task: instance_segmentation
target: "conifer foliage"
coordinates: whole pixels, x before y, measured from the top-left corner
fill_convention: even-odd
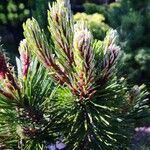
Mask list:
[[[51,144],[61,139],[67,146],[66,148],[71,150],[86,149],[96,150],[100,149],[104,150],[125,148],[126,149],[130,146],[129,143],[135,119],[145,117],[148,115],[149,108],[146,104],[146,97],[147,93],[143,86],[140,87],[128,88],[124,79],[116,76],[116,66],[121,52],[117,42],[117,32],[114,30],[110,30],[103,41],[98,41],[93,39],[91,33],[84,22],[78,22],[74,24],[73,18],[71,13],[69,1],[58,0],[49,6],[48,15],[48,28],[52,37],[47,40],[44,30],[40,29],[37,21],[33,18],[26,21],[23,26],[25,39],[21,41],[19,49],[21,59],[17,59],[17,67],[18,71],[15,76],[14,70],[8,66],[4,54],[0,51],[0,141],[0,146],[5,148],[26,149],[36,149],[44,150]]]

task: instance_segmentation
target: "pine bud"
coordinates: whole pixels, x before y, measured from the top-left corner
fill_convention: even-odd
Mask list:
[[[74,37],[74,45],[75,49],[78,49],[81,53],[81,54],[83,58],[85,53],[86,55],[86,51],[90,48],[91,41],[92,39],[92,35],[91,34],[89,30],[88,32],[88,30],[83,23],[79,23],[81,24],[76,24],[74,27],[75,32]]]
[[[93,96],[94,93],[92,93],[93,91],[94,90],[90,91],[89,90],[91,87],[91,83],[90,83],[95,75],[94,66],[95,66],[94,61],[94,55],[93,50],[91,45],[92,41],[92,36],[90,32],[82,21],[74,26],[74,30],[75,30],[73,43],[74,49],[74,54],[76,69],[77,75],[78,75],[76,80],[78,81],[77,88],[79,92],[80,98],[80,100],[87,99],[88,99]]]
[[[8,98],[8,99],[12,99],[14,98],[12,94],[10,93],[14,90],[18,90],[19,88],[15,81],[14,77],[12,73],[8,67],[7,64],[6,59],[3,53],[0,51],[0,81],[2,81],[3,89],[0,89],[0,94]]]
[[[21,41],[20,44],[19,51],[20,53],[20,57],[22,65],[22,73],[25,78],[27,75],[30,63],[29,55],[28,51],[28,47],[27,42],[25,39]]]
[[[1,52],[0,53],[0,80],[5,79],[8,69],[7,66],[4,54]]]
[[[75,50],[74,51],[75,62],[78,70],[84,70],[86,73],[93,69],[94,65],[93,62],[94,64],[94,55],[91,47],[92,37],[92,36],[89,30],[85,27],[84,23],[81,22],[81,23],[76,24],[74,27],[75,32],[74,35],[73,45]]]
[[[118,34],[116,30],[111,30],[109,31],[108,31],[107,35],[104,40],[105,51],[104,54],[106,53],[109,46],[112,45],[116,44],[118,38]]]
[[[109,78],[111,77],[113,73],[113,69],[115,68],[116,61],[118,60],[120,53],[120,48],[116,43],[118,35],[117,37],[117,32],[116,30],[112,30],[110,31],[109,31],[104,41],[104,50],[105,48],[104,55],[105,55],[102,68],[102,75],[103,73],[102,77],[101,82],[105,83],[108,79]]]

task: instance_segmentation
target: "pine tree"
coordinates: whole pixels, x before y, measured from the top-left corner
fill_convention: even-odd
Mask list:
[[[143,86],[130,88],[126,83],[125,78],[120,78],[116,75],[117,69],[117,64],[121,51],[117,41],[117,32],[114,30],[110,30],[103,41],[94,40],[89,30],[83,22],[77,22],[75,25],[73,19],[71,12],[69,1],[58,0],[51,5],[48,11],[48,28],[51,34],[51,38],[47,40],[44,30],[40,29],[37,21],[33,18],[26,21],[23,26],[25,39],[21,41],[19,49],[21,59],[17,59],[17,66],[18,72],[15,74],[12,67],[8,66],[4,54],[0,51],[0,129],[0,145],[6,149],[30,149],[43,150],[51,144],[60,140],[67,145],[67,149],[75,150],[82,149],[95,150],[100,149],[104,150],[121,149],[128,149],[130,146],[130,139],[134,126],[134,120],[149,116],[149,108],[146,96],[148,94]]]

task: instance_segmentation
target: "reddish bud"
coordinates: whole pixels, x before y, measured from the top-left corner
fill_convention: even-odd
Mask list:
[[[0,52],[0,80],[5,79],[6,75],[6,74],[8,70],[6,63],[6,61],[4,55],[3,56],[2,52]]]
[[[25,78],[27,75],[30,63],[30,60],[28,52],[28,48],[26,40],[25,39],[21,41],[20,44],[19,50],[20,54],[20,58],[22,65],[22,73]]]

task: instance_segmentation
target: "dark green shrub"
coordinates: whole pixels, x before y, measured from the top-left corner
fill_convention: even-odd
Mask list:
[[[36,20],[40,23],[38,24],[45,30],[47,30],[47,15],[48,3],[52,2],[54,0],[43,0],[45,1],[41,0],[30,0],[30,4],[29,2],[31,8],[31,12],[33,17],[37,19]]]
[[[29,17],[30,13],[29,8],[27,6],[27,2],[20,2],[13,0],[6,1],[2,0],[0,3],[0,23],[3,24],[11,23],[13,25],[17,24],[20,21],[24,21],[25,18]]]
[[[85,3],[84,6],[85,10],[87,14],[99,13],[104,15],[106,13],[107,9],[107,5],[99,5],[92,3]]]

